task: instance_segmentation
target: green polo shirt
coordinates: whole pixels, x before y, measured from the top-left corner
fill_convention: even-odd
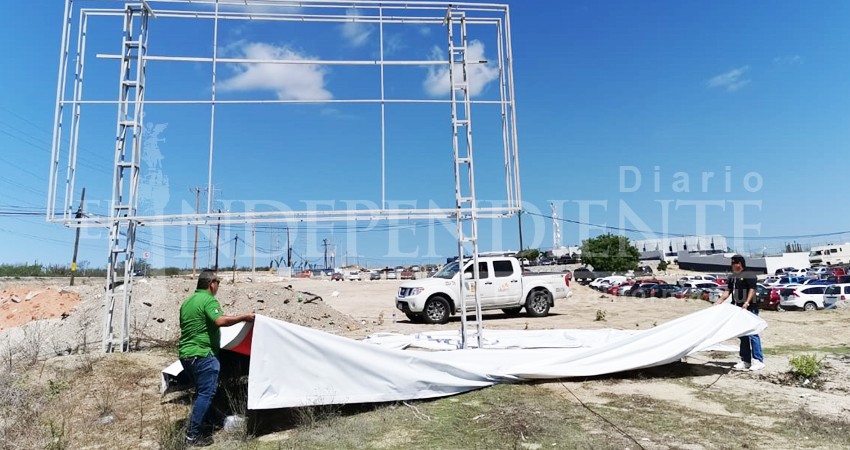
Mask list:
[[[179,358],[204,357],[218,354],[220,346],[220,328],[214,324],[215,320],[223,315],[220,303],[208,290],[198,289],[182,303],[180,310],[180,323]]]

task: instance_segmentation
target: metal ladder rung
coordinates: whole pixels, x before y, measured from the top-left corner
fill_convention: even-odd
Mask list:
[[[121,168],[137,168],[139,167],[137,163],[130,161],[120,161],[116,164]]]
[[[124,248],[114,248],[110,250],[112,251],[111,252],[115,254],[122,253],[126,253],[128,249]]]
[[[137,122],[133,120],[129,120],[127,121],[123,121],[119,122],[120,125],[127,128],[134,128],[138,127],[138,122]]]
[[[139,48],[140,46],[140,41],[136,40],[130,40],[124,42],[125,47],[134,48]]]

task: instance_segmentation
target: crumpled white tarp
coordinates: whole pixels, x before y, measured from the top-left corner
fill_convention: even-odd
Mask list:
[[[633,331],[609,330],[571,330],[498,332],[485,330],[484,335],[496,348],[437,351],[415,351],[399,349],[418,339],[386,337],[386,346],[349,339],[258,315],[254,324],[249,373],[248,408],[253,410],[314,405],[393,401],[447,396],[499,383],[527,380],[601,375],[671,363],[691,354],[705,350],[731,338],[759,333],[767,324],[756,316],[731,304],[707,308],[648,330]],[[453,347],[450,333],[444,335],[429,332],[443,348]],[[368,341],[381,344],[381,337],[373,337]]]

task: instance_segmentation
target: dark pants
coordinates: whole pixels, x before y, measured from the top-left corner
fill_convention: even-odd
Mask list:
[[[196,390],[192,410],[189,419],[186,436],[190,438],[199,438],[202,434],[202,427],[205,418],[210,409],[213,399],[216,393],[220,369],[220,364],[218,360],[215,356],[209,356],[205,357],[200,357],[180,359],[184,369],[188,372]]]

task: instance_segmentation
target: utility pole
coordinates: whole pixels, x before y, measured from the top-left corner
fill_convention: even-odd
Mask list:
[[[287,234],[287,267],[292,267],[292,249],[290,241],[290,231],[288,227],[286,228]]]
[[[218,221],[216,234],[216,238],[215,261],[215,269],[214,269],[217,273],[219,266],[219,255],[220,233],[220,218],[219,216]],[[218,213],[220,214],[221,210],[219,208]]]
[[[193,270],[192,275],[193,279],[196,275],[197,263],[198,239],[199,232],[198,228],[198,224],[196,223],[194,228],[194,239],[193,262]],[[196,195],[196,214],[199,214],[199,198],[201,190],[199,187],[196,187],[193,189]]]
[[[256,224],[252,224],[252,282],[256,271]]]
[[[520,251],[524,250],[523,243],[522,222],[522,216],[521,218],[522,210],[520,210],[517,215],[518,216],[519,232],[519,241]]]
[[[328,267],[328,251],[327,253],[328,247],[328,241],[326,237],[324,240],[323,238],[324,254],[324,264],[326,270]]]
[[[235,236],[234,243],[234,249],[232,275],[232,282],[235,283],[236,267],[237,253],[238,239],[239,241],[238,234]]]
[[[70,285],[74,286],[75,275],[77,266],[78,246],[79,246],[80,234],[81,231],[79,226],[77,226],[71,269]],[[85,188],[82,188],[81,201],[79,207],[75,216],[75,218],[79,219],[83,217],[83,211],[85,195]]]

